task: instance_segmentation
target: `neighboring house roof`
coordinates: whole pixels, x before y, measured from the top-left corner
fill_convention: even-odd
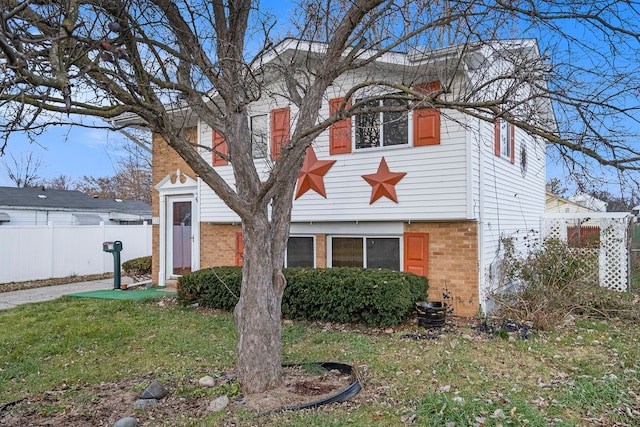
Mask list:
[[[22,209],[75,211],[80,210],[85,211],[108,212],[118,214],[130,214],[151,217],[151,206],[141,201],[131,200],[107,199],[95,198],[76,190],[53,190],[40,187],[33,188],[0,187],[0,209]]]
[[[567,199],[561,197],[549,192],[546,192],[546,202],[545,211],[548,213],[570,213],[593,212],[597,212],[597,211],[586,206],[584,206],[574,201]]]
[[[607,212],[607,202],[603,201],[592,196],[588,194],[582,193],[577,193],[567,199],[597,212]]]

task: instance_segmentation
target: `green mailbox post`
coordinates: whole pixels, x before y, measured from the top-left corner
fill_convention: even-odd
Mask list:
[[[114,289],[121,289],[121,276],[120,253],[122,250],[122,241],[114,241],[112,242],[103,242],[103,251],[112,253],[114,261]]]

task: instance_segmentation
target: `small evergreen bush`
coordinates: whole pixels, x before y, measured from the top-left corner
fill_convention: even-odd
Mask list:
[[[306,268],[292,268],[283,270],[287,283],[282,302],[282,313],[285,318],[291,319],[360,324],[371,326],[384,327],[398,324],[407,321],[415,312],[415,302],[425,299],[428,285],[426,278],[409,273],[387,270],[379,270],[356,268],[310,269]],[[186,304],[194,303],[213,308],[232,310],[237,302],[242,278],[241,267],[216,267],[191,273],[180,278],[178,290],[180,301]]]
[[[135,282],[138,282],[151,279],[152,271],[152,256],[147,256],[145,257],[135,258],[124,262],[122,265],[122,269],[125,275],[134,279]]]

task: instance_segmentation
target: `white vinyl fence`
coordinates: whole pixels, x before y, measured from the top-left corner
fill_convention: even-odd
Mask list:
[[[151,255],[152,249],[151,224],[139,225],[101,225],[80,226],[56,225],[50,223],[45,226],[0,226],[0,283],[94,274],[113,272],[114,265],[112,253],[103,252],[103,242],[121,240],[123,249],[120,254],[121,262],[131,259]]]

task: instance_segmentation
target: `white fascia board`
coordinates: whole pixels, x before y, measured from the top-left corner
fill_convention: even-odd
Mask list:
[[[582,219],[586,218],[595,219],[601,219],[605,218],[616,219],[624,219],[633,215],[629,212],[587,212],[580,213],[545,213],[544,216],[545,219]]]

